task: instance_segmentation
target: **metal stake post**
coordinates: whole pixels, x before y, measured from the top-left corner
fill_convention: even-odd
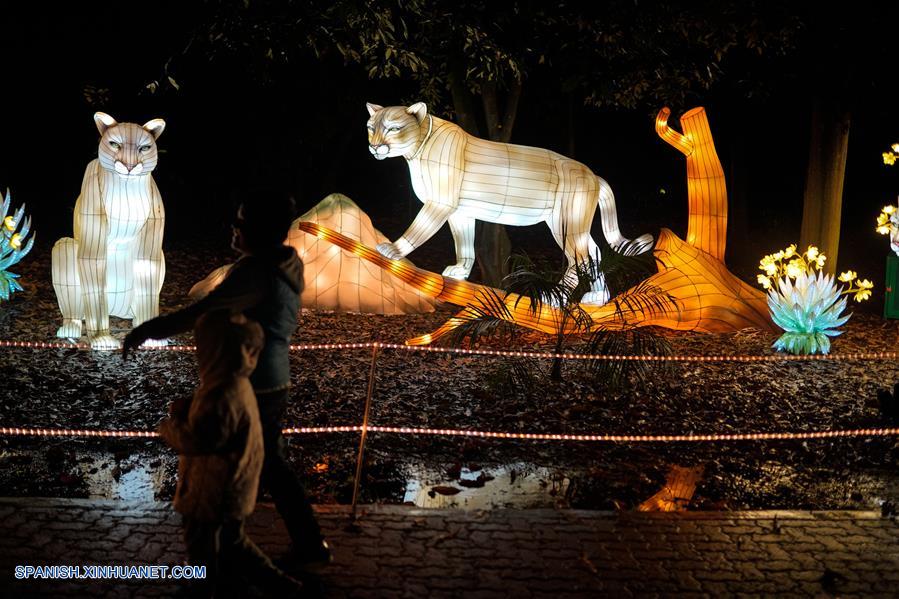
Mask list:
[[[356,509],[361,479],[364,451],[367,435],[367,431],[371,404],[375,382],[375,370],[377,357],[380,343],[375,341],[372,346],[372,352],[367,393],[358,454],[355,474],[351,508],[351,520],[356,521]]]

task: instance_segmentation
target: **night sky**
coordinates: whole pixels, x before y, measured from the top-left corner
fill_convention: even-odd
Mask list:
[[[86,164],[96,156],[97,132],[91,115],[101,109],[122,122],[164,118],[168,125],[158,144],[163,152],[154,175],[166,206],[166,241],[225,235],[234,207],[248,190],[262,182],[294,190],[304,212],[330,192],[344,192],[371,215],[375,225],[394,237],[409,223],[420,205],[411,194],[403,160],[376,162],[366,150],[366,100],[388,106],[414,101],[418,90],[410,80],[369,80],[363,68],[332,58],[275,68],[262,77],[252,61],[233,56],[210,61],[206,56],[181,54],[190,34],[206,16],[206,3],[163,2],[156,5],[120,3],[112,10],[84,5],[81,17],[65,18],[30,9],[32,15],[0,15],[0,52],[4,124],[0,141],[0,187],[10,187],[14,204],[27,203],[38,237],[38,251],[71,231],[71,215]],[[692,95],[689,105],[673,106],[675,116],[694,105],[706,106],[731,195],[728,263],[746,279],[761,256],[798,240],[808,148],[811,100],[805,72],[827,73],[809,48],[799,48],[782,74],[775,60],[761,85],[766,93],[748,98],[737,83],[745,75],[737,61],[713,89]],[[850,100],[852,112],[839,267],[852,268],[881,287],[889,241],[873,231],[878,209],[899,195],[899,167],[884,167],[880,154],[899,139],[899,122],[895,119],[896,86],[892,79],[894,54],[870,54],[880,46],[889,47],[891,39],[877,40],[893,21],[892,15],[866,11],[864,2],[849,16],[839,43],[841,58],[832,89]],[[622,231],[630,237],[666,226],[683,236],[686,223],[685,162],[652,130],[656,105],[627,110],[600,109],[573,103],[575,157],[608,181],[616,193]],[[526,81],[512,141],[569,153],[569,101],[552,80],[537,74]],[[145,85],[162,77],[166,61],[175,56],[170,68],[179,86],[151,93]],[[817,24],[809,20],[806,31],[814,32]]]

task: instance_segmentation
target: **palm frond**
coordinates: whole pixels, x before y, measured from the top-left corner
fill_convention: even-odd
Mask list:
[[[643,320],[654,314],[663,314],[673,311],[679,311],[680,307],[674,297],[660,287],[646,281],[642,281],[634,286],[629,292],[614,296],[611,301],[615,308],[616,320],[623,322],[633,322],[637,320]]]
[[[621,355],[657,355],[670,351],[667,341],[649,331],[629,325],[654,314],[677,309],[676,299],[657,286],[647,283],[646,279],[658,270],[655,258],[651,252],[634,255],[638,244],[631,243],[615,252],[602,238],[599,255],[581,257],[573,269],[546,268],[538,265],[525,254],[514,255],[509,259],[510,273],[503,280],[505,292],[518,295],[514,306],[527,299],[531,313],[536,314],[549,302],[556,320],[555,351],[563,351],[570,335],[592,333],[583,349],[588,352]],[[451,335],[451,342],[458,345],[468,339],[472,345],[479,337],[504,333],[512,327],[502,318],[508,316],[511,321],[510,309],[494,291],[485,294],[456,317],[461,322]],[[604,281],[611,293],[617,322],[625,324],[623,330],[595,329],[595,323],[590,313],[579,303],[584,294],[592,290],[597,281]],[[641,379],[651,374],[645,361],[590,361],[586,371],[603,380],[604,385],[618,386],[632,374]],[[510,380],[525,381],[539,362],[530,360],[527,367],[518,364],[518,374],[509,374]],[[552,368],[553,378],[561,378],[561,361],[557,360]]]
[[[516,302],[515,307],[523,299],[527,299],[529,303],[529,311],[533,314],[540,313],[545,303],[555,306],[567,304],[570,293],[566,285],[560,282],[563,272],[538,268],[527,255],[514,255],[510,260],[510,273],[502,280],[505,292],[521,296]]]
[[[479,338],[496,336],[511,339],[515,333],[515,326],[511,323],[512,317],[511,312],[497,292],[491,289],[487,289],[478,293],[476,297],[477,303],[468,305],[462,312],[453,318],[457,325],[448,336],[448,341],[451,346],[458,347],[462,346],[467,337],[469,347],[474,346]]]
[[[667,339],[656,334],[649,329],[635,327],[622,330],[598,330],[592,334],[585,348],[590,354],[624,356],[662,356],[671,354],[671,347]],[[640,360],[590,360],[585,363],[586,372],[603,386],[610,388],[617,388],[633,379],[640,383],[644,382],[650,377],[671,369],[668,362],[657,361],[651,362]]]
[[[602,238],[599,242],[601,250],[601,257],[598,268],[603,274],[611,296],[615,296],[636,285],[658,272],[659,261],[652,251],[648,251],[638,254],[634,254],[640,244],[631,240],[616,250],[610,247]]]

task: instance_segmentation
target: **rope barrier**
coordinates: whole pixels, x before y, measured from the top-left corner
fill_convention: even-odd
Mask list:
[[[283,428],[282,433],[286,435],[345,433],[360,432],[364,429],[370,433],[382,433],[404,435],[453,436],[523,440],[634,443],[762,441],[777,440],[806,440],[857,437],[876,437],[899,436],[899,428],[876,428],[827,431],[789,432],[767,432],[716,434],[641,435],[537,433],[517,432],[479,431],[456,429],[444,429],[364,425],[347,425],[345,426],[295,427]],[[24,428],[0,427],[0,435],[28,437],[58,437],[149,438],[158,437],[158,433],[151,431],[120,431],[76,429]]]
[[[73,429],[33,428],[11,427],[0,427],[0,435],[7,436],[36,437],[82,437],[121,438],[152,438],[160,436],[154,431]],[[313,434],[347,432],[358,432],[363,428],[359,426],[337,426],[335,427],[303,427],[282,429],[285,434]]]
[[[788,354],[766,355],[685,355],[664,356],[587,354],[517,351],[423,346],[409,346],[401,344],[377,342],[357,343],[313,344],[298,344],[290,345],[291,351],[324,351],[369,349],[375,347],[386,349],[433,353],[543,359],[561,359],[611,361],[680,362],[736,362],[740,363],[757,362],[808,361],[878,360],[899,360],[899,352],[893,351],[871,352],[860,352],[837,354],[796,355]],[[42,349],[68,349],[89,350],[90,346],[86,344],[0,340],[0,347]],[[187,345],[168,346],[140,348],[141,351],[195,351],[195,346]]]

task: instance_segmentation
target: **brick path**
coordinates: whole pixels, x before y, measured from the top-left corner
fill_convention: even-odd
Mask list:
[[[655,514],[558,510],[500,510],[492,511],[430,510],[399,506],[365,506],[356,530],[348,529],[348,508],[324,506],[318,509],[323,528],[335,547],[335,562],[323,576],[332,597],[481,597],[718,596],[899,596],[899,524],[872,512],[771,512]],[[29,594],[57,597],[166,597],[176,590],[172,585],[153,581],[15,581],[12,570],[16,564],[177,565],[182,558],[179,518],[166,503],[133,503],[112,501],[18,498],[0,500],[0,587],[4,596],[17,597]],[[286,550],[286,533],[271,506],[262,504],[249,522],[249,535],[273,556]]]

